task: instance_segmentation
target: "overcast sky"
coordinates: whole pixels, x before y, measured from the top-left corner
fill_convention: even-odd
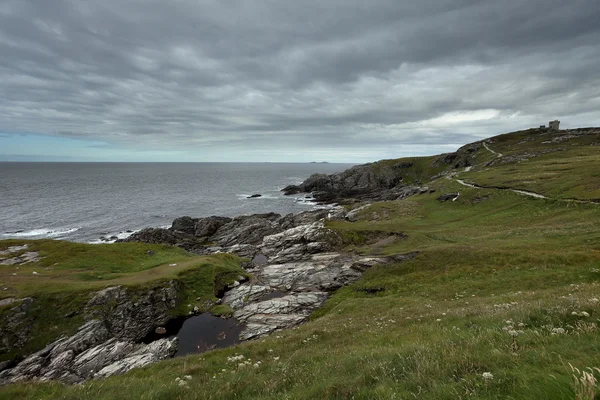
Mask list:
[[[600,0],[212,0],[0,0],[0,160],[213,161],[302,161],[361,162],[412,155],[425,155],[453,151],[460,145],[493,135],[547,123],[557,117],[565,127],[600,126]]]

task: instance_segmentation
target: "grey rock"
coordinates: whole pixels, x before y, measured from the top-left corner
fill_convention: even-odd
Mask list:
[[[231,218],[216,216],[210,216],[212,217],[202,218],[198,219],[195,225],[195,230],[194,235],[197,237],[206,237],[211,236],[216,233],[219,228],[225,224],[231,222]]]
[[[97,346],[93,347],[78,355],[74,360],[72,368],[80,377],[85,378],[92,377],[98,371],[110,364],[111,364],[126,357],[140,346],[130,342],[124,342],[113,338]]]
[[[68,367],[74,358],[75,354],[74,350],[68,350],[58,354],[56,357],[52,358],[50,363],[40,371],[41,377],[47,379],[56,379],[64,375],[65,371]]]
[[[109,332],[103,322],[99,320],[90,320],[80,327],[74,335],[69,337],[60,339],[54,343],[54,345],[50,353],[50,357],[53,359],[57,357],[62,353],[70,350],[77,354],[91,347],[108,340],[110,336]]]
[[[0,300],[0,307],[4,306],[9,305],[17,301],[17,299],[15,298],[7,298]]]
[[[29,339],[31,330],[33,325],[33,318],[27,315],[28,311],[34,302],[32,298],[22,298],[19,304],[9,310],[2,318],[0,326],[0,352],[8,352],[20,348],[26,344]],[[19,300],[9,302],[11,305],[20,301]]]
[[[278,214],[271,213],[267,214],[258,214],[247,216],[236,217],[230,222],[220,227],[210,239],[211,240],[222,246],[231,246],[237,244],[247,244],[256,245],[260,243],[264,236],[279,232],[282,230],[277,221],[281,216]]]
[[[84,311],[87,319],[102,319],[111,335],[122,340],[138,341],[142,339],[157,326],[163,325],[171,318],[170,311],[176,306],[178,290],[176,281],[171,281],[162,286],[141,292],[134,292],[130,289],[120,286],[107,288],[96,293],[86,306]]]
[[[313,292],[309,293],[292,293],[286,296],[280,298],[251,303],[235,311],[233,316],[239,320],[247,324],[245,328],[240,334],[240,339],[245,340],[265,335],[275,330],[292,327],[306,320],[312,311],[321,306],[327,298],[329,294],[322,292]]]
[[[311,224],[298,226],[273,235],[265,236],[262,243],[259,247],[262,253],[269,258],[270,262],[275,263],[280,263],[295,260],[300,260],[308,258],[312,254],[319,251],[324,251],[330,247],[327,243],[334,232],[324,228],[323,222],[319,221]]]
[[[167,338],[161,339],[139,348],[127,357],[104,367],[93,376],[97,378],[105,377],[115,375],[122,374],[132,369],[141,367],[166,359],[171,358],[177,350],[178,342],[178,338]]]
[[[186,233],[184,234],[194,235],[195,231],[195,226],[197,221],[188,216],[184,216],[178,218],[173,221],[172,226],[168,229],[172,231]]]
[[[256,246],[249,244],[238,244],[222,249],[223,252],[231,253],[243,258],[253,259],[257,254],[259,250]]]
[[[439,201],[445,202],[446,201],[453,200],[459,196],[459,193],[446,193],[441,195],[436,199]]]
[[[351,222],[355,222],[358,221],[358,216],[361,212],[370,207],[371,207],[371,204],[366,204],[362,206],[352,210],[346,214],[345,219]]]

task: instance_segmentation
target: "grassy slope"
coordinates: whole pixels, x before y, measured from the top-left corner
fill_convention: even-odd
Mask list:
[[[483,186],[508,187],[537,192],[553,198],[591,200],[600,200],[600,128],[597,134],[587,135],[554,142],[551,140],[568,137],[568,133],[555,133],[532,130],[502,135],[492,138],[491,149],[507,157],[528,154],[546,153],[520,162],[500,163],[488,168],[479,165],[471,172],[462,174],[461,177],[468,181]],[[478,151],[482,161],[490,161],[490,153],[484,149]]]
[[[239,259],[230,255],[194,256],[176,247],[135,243],[124,243],[95,245],[47,240],[35,241],[8,240],[0,242],[0,249],[27,243],[30,247],[25,251],[38,251],[43,258],[38,262],[17,266],[1,266],[0,271],[0,281],[3,289],[0,293],[0,298],[17,297],[33,297],[34,304],[27,314],[34,322],[31,339],[24,348],[0,355],[0,361],[31,353],[64,334],[72,334],[84,321],[80,312],[94,292],[108,286],[125,285],[134,291],[162,285],[166,281],[174,279],[182,281],[182,288],[179,294],[179,306],[173,311],[174,315],[184,314],[188,311],[187,304],[193,304],[204,310],[207,303],[216,299],[215,295],[240,275],[245,275],[239,264]],[[9,311],[14,305],[0,306],[0,322]],[[71,319],[63,316],[78,312]],[[147,251],[154,251],[150,256]],[[39,272],[34,276],[33,271]]]
[[[419,256],[409,261],[370,269],[359,282],[338,291],[306,325],[229,349],[164,362],[120,376],[69,388],[58,384],[12,385],[0,393],[8,398],[117,399],[126,389],[130,398],[151,399],[313,399],[317,398],[358,399],[424,398],[433,399],[481,398],[492,399],[573,399],[582,385],[574,382],[572,366],[581,369],[600,366],[599,316],[600,279],[600,205],[533,199],[507,191],[469,189],[445,178],[429,183],[440,192],[461,191],[457,202],[437,202],[433,193],[395,202],[378,203],[364,212],[359,222],[330,222],[330,227],[339,230],[349,240],[348,249],[367,254],[397,254],[419,251]],[[226,360],[235,352],[262,364],[242,367]],[[500,182],[504,164],[489,168],[489,180]],[[515,163],[513,175],[532,173],[530,163]],[[178,386],[174,378],[190,374],[189,388]],[[579,174],[587,180],[594,165]],[[581,198],[594,198],[584,189],[579,189]],[[557,184],[567,181],[558,174],[551,180]],[[489,158],[484,148],[475,157]],[[397,239],[380,240],[383,236],[395,234]],[[507,332],[509,326],[518,333],[515,338]],[[483,372],[493,373],[493,379],[484,379]],[[521,188],[544,192],[540,186]],[[560,328],[566,333],[552,334]],[[497,168],[498,178],[490,172]]]

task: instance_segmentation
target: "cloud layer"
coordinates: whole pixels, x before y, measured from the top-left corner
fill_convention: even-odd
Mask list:
[[[40,134],[102,142],[98,152],[122,149],[165,151],[183,159],[214,160],[216,153],[249,160],[275,153],[272,160],[311,160],[315,154],[331,160],[358,161],[412,154],[437,153],[492,134],[538,125],[556,117],[569,126],[599,125],[600,115],[600,2],[593,0],[382,0],[378,1],[338,0],[227,0],[209,1],[187,0],[107,0],[92,2],[61,0],[4,0],[0,5],[0,132]]]

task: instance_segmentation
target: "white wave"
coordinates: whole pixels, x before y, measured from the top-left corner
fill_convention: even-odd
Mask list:
[[[79,227],[75,228],[40,228],[27,231],[22,231],[7,233],[2,234],[3,237],[18,238],[52,238],[64,236],[77,231],[81,228]]]

